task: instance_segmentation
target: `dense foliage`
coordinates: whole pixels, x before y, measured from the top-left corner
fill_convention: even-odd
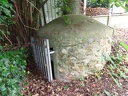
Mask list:
[[[8,32],[8,28],[6,28],[10,25],[9,24],[13,23],[12,19],[13,15],[11,14],[12,10],[14,12],[12,4],[11,5],[12,2],[7,1],[9,0],[0,0],[0,40],[2,40],[3,41],[5,36],[11,34]]]
[[[14,12],[12,4],[7,1],[9,0],[0,0],[0,25],[3,24],[7,26],[8,25],[11,23],[12,23],[11,17],[12,19],[11,11],[13,10]]]
[[[109,0],[87,0],[87,7],[100,7],[109,8]]]
[[[20,96],[20,91],[22,87],[21,86],[22,82],[25,80],[26,70],[26,63],[27,65],[25,58],[26,60],[26,56],[25,54],[26,50],[23,48],[18,49],[14,50],[7,48],[11,43],[11,47],[13,45],[9,39],[9,36],[10,32],[8,30],[8,26],[13,23],[14,23],[12,19],[13,17],[12,13],[14,12],[13,6],[12,4],[13,0],[0,0],[0,96]]]
[[[128,10],[127,6],[125,5],[128,5],[128,1],[126,0],[87,0],[87,7],[100,7],[109,8],[113,6],[114,5],[118,7],[120,6],[127,10]]]
[[[55,3],[56,3],[55,8],[58,8],[60,10],[56,13],[59,15],[65,15],[66,13],[70,13],[71,11],[70,7],[68,6],[69,0],[56,0]]]
[[[26,50],[23,48],[18,49],[20,50],[13,50],[2,52],[0,52],[0,96],[19,96],[20,94],[21,87],[21,83],[25,80],[26,71],[25,70],[26,66],[26,62],[25,57],[26,57],[25,52]]]

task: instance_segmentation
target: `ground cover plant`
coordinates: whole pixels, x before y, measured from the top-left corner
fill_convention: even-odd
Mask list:
[[[21,94],[20,90],[22,89],[22,86],[21,86],[25,79],[26,75],[26,56],[27,58],[26,51],[27,51],[26,48],[14,46],[14,45],[9,38],[10,33],[11,34],[8,30],[8,28],[10,24],[14,24],[13,19],[12,21],[13,15],[11,15],[15,12],[12,5],[13,1],[14,0],[7,1],[9,0],[0,0],[0,96],[20,96]]]
[[[1,50],[0,55],[0,96],[20,96],[20,91],[22,87],[21,86],[22,82],[25,80],[26,72],[26,64],[27,64],[25,59],[26,57],[25,52],[27,51],[23,48],[22,48],[15,50],[11,50],[3,52]]]

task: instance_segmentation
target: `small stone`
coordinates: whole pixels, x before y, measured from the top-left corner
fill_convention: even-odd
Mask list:
[[[69,61],[65,63],[69,66],[74,66],[75,63],[73,61]]]
[[[77,58],[73,57],[68,58],[71,60],[77,60],[75,59]]]
[[[66,49],[62,49],[62,53],[64,54],[68,54],[67,53]]]
[[[60,68],[59,67],[59,72],[64,72],[64,70]]]
[[[101,64],[97,64],[95,65],[96,69],[101,70],[103,69],[103,65]]]

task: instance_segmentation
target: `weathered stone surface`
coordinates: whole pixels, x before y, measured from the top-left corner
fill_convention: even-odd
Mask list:
[[[51,46],[54,50],[55,51],[54,56],[54,62],[55,78],[57,79],[66,80],[70,80],[74,78],[79,78],[82,76],[86,76],[95,72],[98,70],[100,70],[104,67],[105,63],[103,56],[110,53],[111,51],[111,38],[113,31],[112,29],[107,26],[104,25],[97,21],[92,19],[85,16],[79,15],[67,15],[68,17],[72,22],[71,24],[67,25],[64,22],[62,17],[59,18],[51,22],[47,25],[46,26],[41,28],[37,33],[37,37],[40,38],[45,38],[49,39],[50,43],[50,48]]]

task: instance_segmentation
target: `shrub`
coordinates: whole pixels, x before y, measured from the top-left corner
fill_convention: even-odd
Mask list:
[[[23,48],[18,49],[20,50],[11,50],[4,52],[0,52],[0,96],[18,96],[20,95],[20,91],[22,87],[21,86],[22,82],[25,80],[26,70],[25,72],[26,67],[26,63],[27,64],[25,59],[27,55],[25,55],[26,50]]]
[[[7,0],[0,0],[0,25],[3,24],[7,26],[13,22],[11,19],[13,17],[11,13],[11,11],[14,11],[12,4]],[[13,1],[14,0],[12,0],[12,1]]]
[[[11,0],[0,0],[0,42],[2,45],[1,41],[2,42],[6,40],[8,35],[10,35],[10,31],[9,33],[8,28],[9,25],[14,23],[14,21],[12,19],[14,16],[11,14],[15,12],[12,5],[13,0],[9,1]]]
[[[91,7],[95,8],[96,7],[100,7],[109,8],[109,0],[88,0],[87,3],[87,7]]]

